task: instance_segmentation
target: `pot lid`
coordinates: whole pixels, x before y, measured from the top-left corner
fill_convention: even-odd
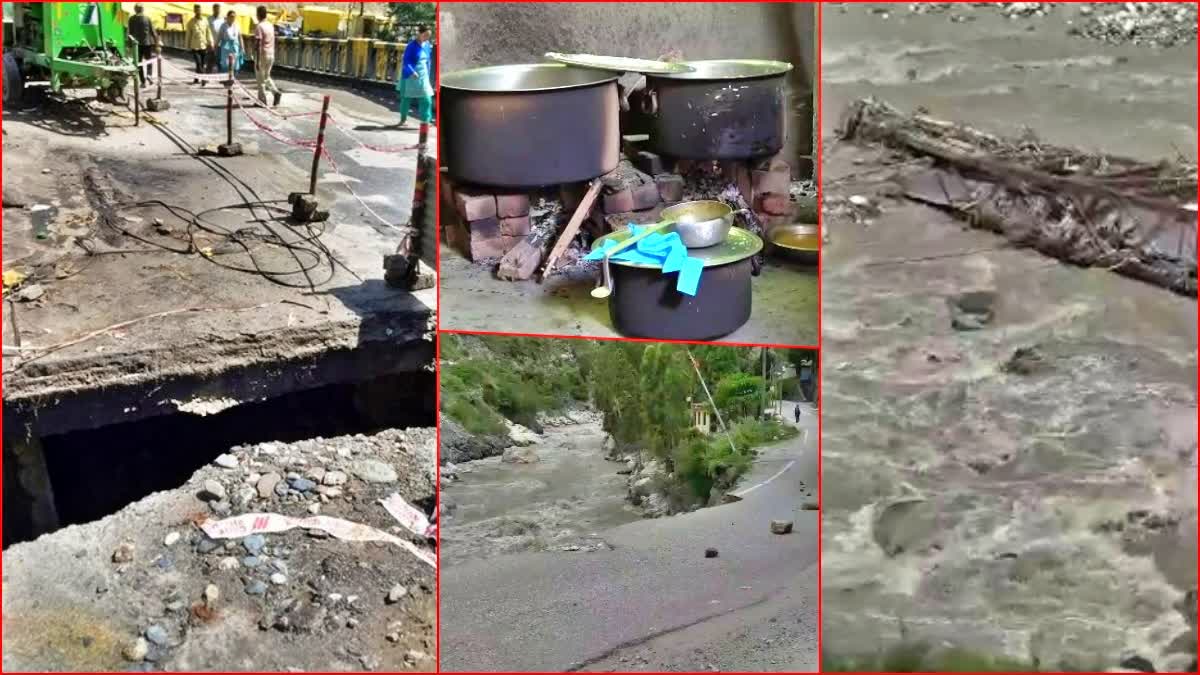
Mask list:
[[[598,69],[623,73],[630,72],[657,74],[681,74],[693,72],[694,68],[681,63],[624,57],[606,56],[587,54],[568,54],[549,52],[544,55],[547,59],[568,65]]]
[[[718,266],[742,261],[760,252],[763,247],[763,240],[753,233],[740,227],[732,227],[724,243],[709,247],[688,249],[688,256],[700,259],[705,268]],[[592,251],[604,245],[604,241],[611,240],[618,243],[628,238],[630,233],[626,230],[609,233],[593,242]],[[609,264],[649,269],[657,269],[662,265],[611,260]]]
[[[567,66],[555,63],[539,63],[535,64],[513,64],[483,67],[443,74],[438,83],[440,88],[476,92],[507,93],[538,92],[592,86],[616,80],[618,76],[608,71]]]
[[[781,76],[793,70],[792,64],[780,61],[745,59],[715,59],[684,62],[691,70],[663,73],[662,76],[667,78],[689,80],[737,80]]]

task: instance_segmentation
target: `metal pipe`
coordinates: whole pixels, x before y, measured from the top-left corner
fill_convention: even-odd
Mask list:
[[[309,194],[315,195],[317,183],[317,175],[320,157],[324,151],[325,132],[331,96],[324,95],[317,141],[314,151],[313,159],[310,178],[310,185]]]

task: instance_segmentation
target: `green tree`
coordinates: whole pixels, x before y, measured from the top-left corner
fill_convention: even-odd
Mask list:
[[[647,448],[658,457],[666,459],[687,434],[690,429],[691,413],[687,400],[693,389],[692,370],[684,348],[670,344],[653,344],[646,347],[642,355],[640,371],[641,406],[643,415]]]
[[[756,416],[761,412],[760,407],[763,382],[763,378],[743,372],[729,374],[717,383],[713,396],[714,401],[728,423],[742,417],[751,417]]]
[[[394,20],[398,29],[395,33],[395,37],[402,39],[409,37],[409,30],[405,30],[406,27],[414,27],[418,25],[424,25],[432,31],[436,31],[436,3],[430,2],[391,2],[389,6],[389,12]]]

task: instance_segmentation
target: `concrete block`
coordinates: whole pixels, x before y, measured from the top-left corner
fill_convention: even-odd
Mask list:
[[[606,214],[627,212],[635,210],[635,203],[632,189],[625,188],[608,194],[603,195],[603,209]]]
[[[682,176],[675,174],[660,174],[655,176],[655,181],[661,201],[674,203],[682,200],[685,183]]]
[[[531,220],[529,215],[514,217],[503,217],[499,219],[500,234],[508,236],[524,236],[529,234],[531,226]]]
[[[526,280],[532,278],[542,261],[544,252],[541,247],[532,245],[527,239],[523,239],[508,252],[502,260],[497,271],[497,276],[505,281]]]
[[[502,235],[499,223],[499,219],[492,217],[481,219],[468,222],[467,227],[471,235],[472,239],[479,238],[493,238]]]
[[[528,215],[530,211],[530,201],[528,195],[524,194],[500,194],[496,196],[496,215],[502,219],[519,217]]]
[[[157,99],[151,99],[146,101],[146,109],[151,112],[159,112],[167,110],[170,108],[170,104],[168,100],[155,98]]]
[[[486,194],[473,189],[461,187],[456,190],[454,197],[456,209],[460,216],[467,222],[473,222],[497,217],[497,211],[496,198],[491,194]]]
[[[444,207],[448,209],[456,209],[455,188],[453,181],[449,177],[447,173],[442,172],[440,176],[440,190],[439,195]]]
[[[243,149],[240,143],[234,142],[236,143],[220,144],[217,149],[217,154],[222,157],[231,157],[243,155]]]
[[[638,170],[650,175],[656,175],[664,173],[664,163],[662,158],[657,154],[646,151],[638,151],[634,157],[633,164]]]
[[[464,255],[470,256],[470,237],[466,226],[460,221],[454,219],[450,221],[443,223],[442,234],[446,245],[460,252]]]
[[[639,211],[652,208],[660,202],[660,197],[658,187],[655,182],[651,181],[632,188],[631,193],[633,205],[633,210]]]

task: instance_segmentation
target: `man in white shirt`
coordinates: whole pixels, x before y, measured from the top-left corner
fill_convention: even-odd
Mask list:
[[[208,20],[211,26],[213,40],[213,44],[208,62],[207,73],[215,73],[218,69],[218,58],[219,52],[218,37],[220,34],[221,27],[224,23],[224,19],[221,13],[221,4],[216,3],[212,5],[212,14]]]
[[[266,7],[260,5],[257,9],[258,22],[253,33],[256,40],[255,67],[259,101],[262,105],[266,107],[266,91],[271,91],[273,95],[273,105],[278,107],[282,94],[271,78],[271,71],[275,58],[275,28],[268,19],[268,11]]]

